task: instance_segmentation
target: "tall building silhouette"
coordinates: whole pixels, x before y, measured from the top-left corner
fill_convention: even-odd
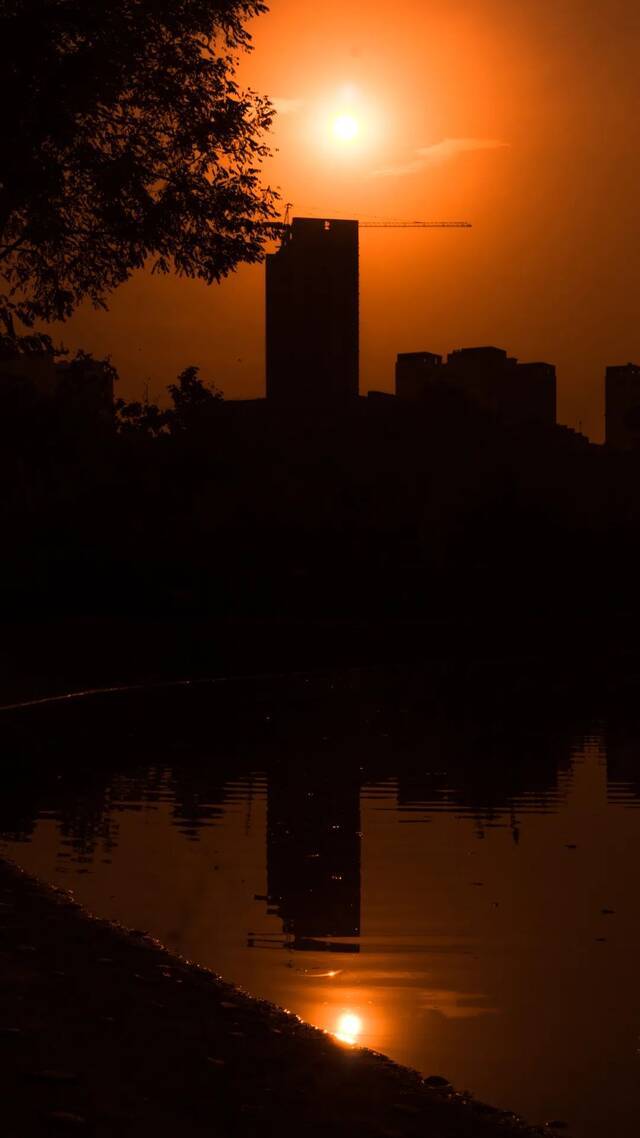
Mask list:
[[[435,388],[446,389],[459,392],[472,404],[494,415],[506,425],[534,424],[556,425],[556,375],[554,366],[547,363],[520,363],[503,349],[492,347],[457,349],[449,354],[445,363],[442,356],[427,352],[398,354],[396,366],[396,394],[400,399],[416,401],[423,399]]]
[[[266,391],[268,400],[286,406],[309,406],[343,404],[357,397],[359,388],[359,246],[357,221],[294,218],[278,251],[266,258]]]
[[[640,447],[640,366],[631,363],[621,366],[614,366],[606,368],[605,397],[606,443],[615,449],[630,450]]]

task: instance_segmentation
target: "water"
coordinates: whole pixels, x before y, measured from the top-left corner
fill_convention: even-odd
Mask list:
[[[248,712],[243,691],[132,695],[114,716],[114,702],[18,714],[5,745],[8,767],[16,770],[0,814],[1,850],[45,879],[70,889],[92,912],[152,931],[167,946],[349,1041],[381,1050],[427,1074],[445,1074],[460,1088],[536,1122],[564,1118],[577,1138],[636,1135],[640,1110],[640,890],[640,733],[608,723],[460,723],[392,693],[382,704],[379,691],[300,680],[293,691],[252,689]]]

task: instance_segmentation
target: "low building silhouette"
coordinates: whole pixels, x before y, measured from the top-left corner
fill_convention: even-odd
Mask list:
[[[421,398],[426,390],[446,377],[442,367],[443,356],[428,352],[417,352],[415,353],[402,353],[397,356],[395,375],[395,386],[396,394],[399,398],[416,400]]]
[[[294,218],[283,239],[280,249],[266,258],[266,392],[268,401],[291,407],[343,404],[358,397],[359,387],[359,246],[357,221]]]
[[[540,424],[553,427],[556,421],[556,375],[554,366],[544,362],[522,363],[495,346],[452,350],[445,363],[442,356],[430,352],[404,353],[398,355],[396,366],[396,394],[400,399],[419,402],[436,393],[456,392],[464,397],[468,404],[489,413],[506,425]]]
[[[632,450],[640,447],[640,366],[632,363],[621,366],[611,366],[606,369],[605,388],[605,437],[607,445],[618,450]]]

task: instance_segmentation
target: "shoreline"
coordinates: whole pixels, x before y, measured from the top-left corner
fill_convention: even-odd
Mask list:
[[[145,932],[129,930],[87,913],[70,895],[29,876],[14,863],[0,858],[0,950],[3,1011],[0,1016],[1,1084],[5,1138],[34,1138],[54,1132],[88,1134],[104,1138],[116,1131],[125,1135],[237,1136],[291,1134],[342,1138],[525,1138],[554,1132],[547,1126],[532,1128],[510,1112],[501,1111],[456,1092],[440,1075],[431,1081],[375,1052],[342,1044],[288,1012],[238,990],[205,968],[171,954]]]
[[[438,696],[470,697],[491,707],[512,699],[543,699],[547,701],[581,698],[585,692],[601,701],[636,700],[640,686],[640,657],[632,632],[624,623],[604,628],[588,621],[565,623],[561,629],[544,621],[518,622],[508,631],[485,622],[410,620],[209,620],[128,621],[116,618],[75,618],[55,621],[5,622],[0,661],[0,704],[19,705],[86,690],[128,689],[166,684],[348,671],[421,673]]]

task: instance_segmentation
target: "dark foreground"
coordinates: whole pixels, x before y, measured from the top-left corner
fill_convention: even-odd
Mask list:
[[[279,1009],[243,995],[208,972],[172,956],[140,932],[132,933],[90,917],[67,896],[39,883],[5,862],[0,863],[0,1086],[3,1138],[25,1138],[57,1132],[102,1135],[324,1135],[339,1136],[467,1138],[537,1134],[512,1116],[481,1105],[443,1085],[430,1086],[417,1075],[372,1052],[344,1046]]]

